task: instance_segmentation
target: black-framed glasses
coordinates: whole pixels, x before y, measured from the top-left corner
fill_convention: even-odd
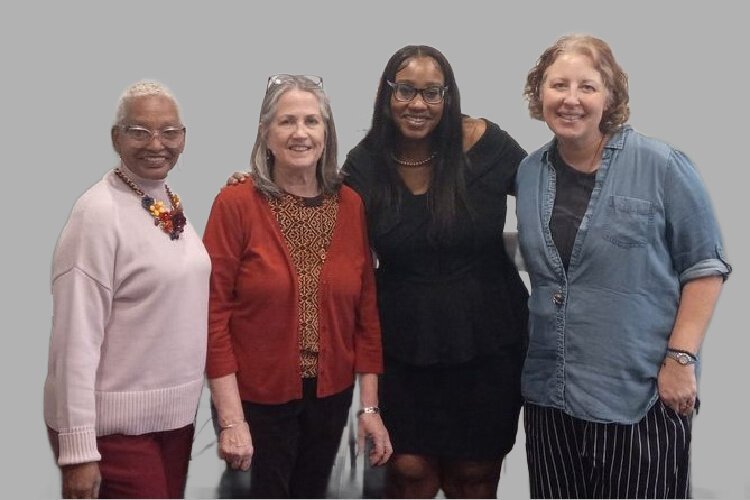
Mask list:
[[[272,86],[276,85],[280,85],[286,82],[296,79],[300,79],[300,78],[308,80],[312,85],[323,89],[323,81],[322,77],[315,75],[304,75],[300,74],[296,75],[288,74],[275,74],[268,77],[266,90],[268,91]]]
[[[131,141],[138,144],[147,144],[152,141],[154,137],[158,137],[163,144],[168,147],[175,147],[179,145],[185,136],[186,129],[183,125],[182,127],[169,126],[159,130],[153,131],[147,128],[137,125],[123,125],[121,127],[125,136]]]
[[[417,88],[410,84],[387,81],[388,85],[392,88],[393,95],[398,102],[410,102],[419,94],[421,94],[423,101],[428,104],[438,104],[443,101],[445,94],[449,86],[443,86],[435,85],[422,88]]]

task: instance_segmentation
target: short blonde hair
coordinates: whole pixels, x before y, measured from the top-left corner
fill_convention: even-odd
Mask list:
[[[569,34],[560,38],[550,47],[545,50],[528,74],[523,94],[528,101],[528,106],[531,117],[538,120],[543,120],[541,89],[544,82],[546,70],[553,64],[560,55],[570,53],[586,56],[590,58],[595,69],[600,73],[607,92],[606,108],[602,116],[599,128],[602,133],[607,134],[616,131],[629,119],[630,112],[629,105],[628,76],[616,61],[609,45],[601,39],[585,34]]]

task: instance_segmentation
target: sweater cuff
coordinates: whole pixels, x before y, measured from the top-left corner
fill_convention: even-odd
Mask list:
[[[215,360],[210,357],[208,357],[206,361],[206,367],[205,371],[207,379],[219,378],[239,371],[239,365],[233,358],[229,360]]]
[[[378,359],[374,360],[364,360],[360,359],[355,361],[354,368],[355,373],[370,373],[381,374],[383,371],[383,366],[382,362]]]
[[[95,429],[84,427],[82,428],[75,428],[67,433],[59,433],[58,438],[59,450],[59,454],[57,462],[60,466],[71,464],[77,464],[89,462],[100,461],[101,457],[97,449]]]

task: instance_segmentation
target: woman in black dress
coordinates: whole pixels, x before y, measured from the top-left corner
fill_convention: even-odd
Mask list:
[[[500,126],[483,119],[474,119],[461,113],[459,93],[450,64],[438,50],[427,46],[406,46],[389,59],[380,80],[370,132],[348,155],[343,168],[346,182],[360,194],[366,206],[371,241],[378,258],[377,279],[385,364],[379,390],[382,414],[395,450],[387,469],[387,497],[433,498],[441,487],[448,498],[495,497],[502,461],[514,444],[521,401],[519,377],[526,345],[527,291],[502,243],[507,194],[513,194],[517,166],[527,153]]]

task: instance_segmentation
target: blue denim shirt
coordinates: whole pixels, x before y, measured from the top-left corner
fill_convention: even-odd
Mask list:
[[[577,233],[567,273],[557,252],[549,226],[555,199],[556,179],[550,155],[554,140],[524,159],[517,174],[517,215],[520,246],[531,282],[529,347],[522,377],[522,392],[528,402],[564,410],[568,415],[595,422],[635,423],[642,418],[657,398],[657,377],[676,315],[682,285],[689,280],[714,275],[728,276],[731,269],[724,256],[719,228],[702,181],[689,159],[681,152],[625,126],[613,135],[604,149],[591,198]]]

